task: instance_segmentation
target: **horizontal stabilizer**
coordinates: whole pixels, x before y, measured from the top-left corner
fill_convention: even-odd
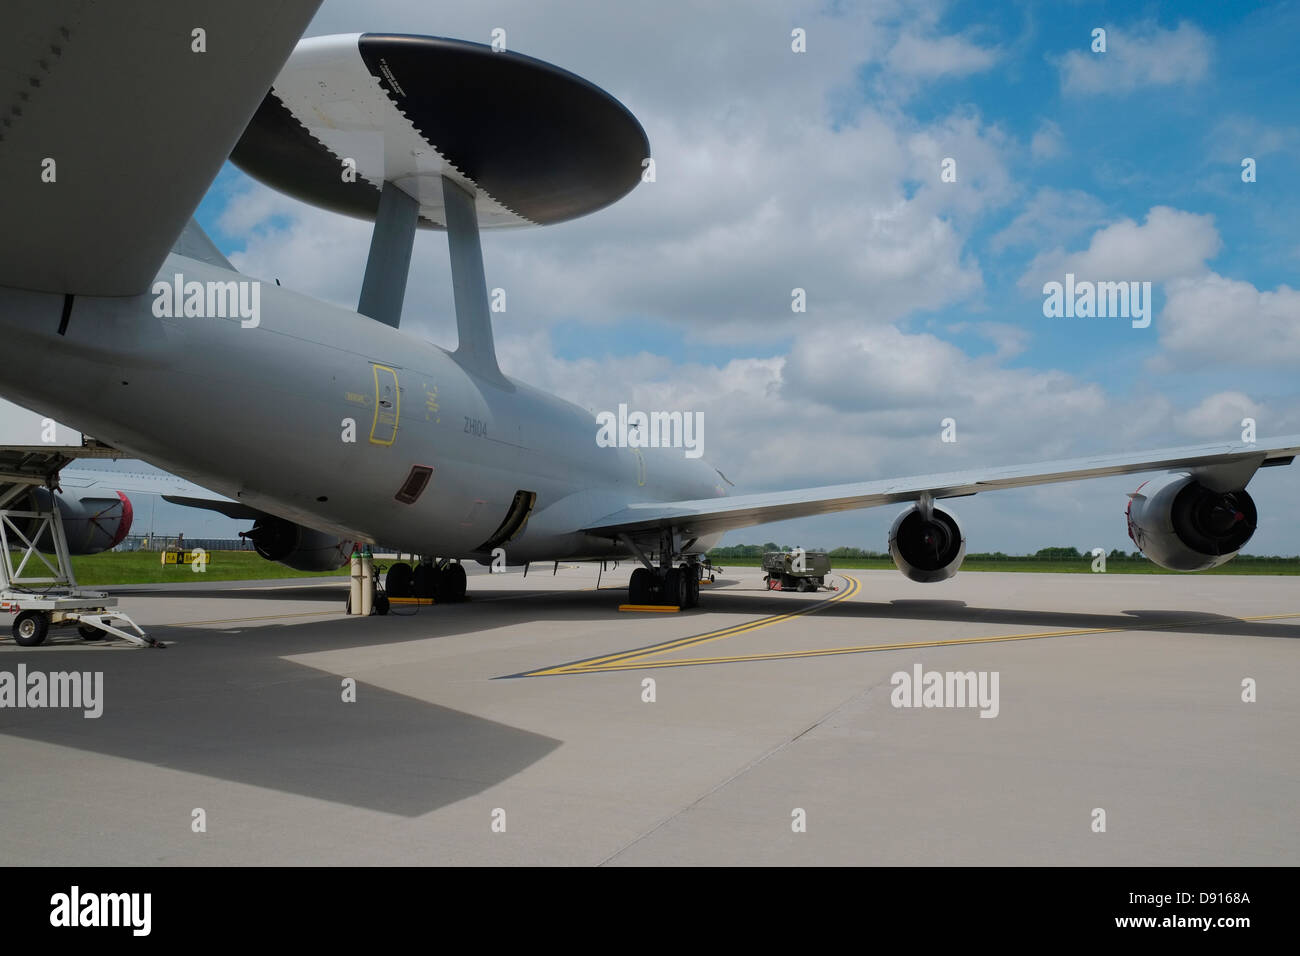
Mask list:
[[[213,511],[235,519],[254,519],[264,516],[265,512],[208,490],[192,482],[174,475],[130,471],[123,468],[92,469],[70,468],[64,470],[60,477],[60,486],[66,489],[77,489],[84,494],[93,491],[159,495],[166,501],[184,506]]]

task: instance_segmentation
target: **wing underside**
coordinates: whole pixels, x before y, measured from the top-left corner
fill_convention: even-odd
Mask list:
[[[1163,471],[1193,473],[1206,485],[1221,491],[1244,487],[1259,467],[1288,464],[1300,450],[1300,435],[1251,443],[1230,443],[1154,451],[1132,455],[1111,455],[975,471],[968,471],[702,500],[637,503],[580,530],[596,536],[640,535],[671,527],[686,536],[697,536],[795,518],[918,501],[924,494],[936,499],[967,496],[983,492],[1118,475]]]
[[[0,286],[61,293],[114,296],[144,293],[320,4],[320,0],[133,0],[126,2],[11,0],[3,8],[4,27],[0,32],[0,212],[7,227],[0,232]]]

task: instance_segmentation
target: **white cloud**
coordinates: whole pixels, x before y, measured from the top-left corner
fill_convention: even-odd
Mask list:
[[[1251,283],[1211,274],[1170,282],[1167,287],[1167,301],[1157,321],[1161,344],[1172,353],[1209,362],[1260,365],[1297,362],[1300,358],[1300,291],[1281,284],[1275,291],[1260,291]]]
[[[895,74],[925,80],[931,80],[947,76],[963,76],[989,69],[998,61],[998,50],[982,47],[967,38],[954,35],[931,37],[924,37],[907,31],[900,36],[886,58],[886,67]]]
[[[1023,325],[1010,325],[1006,323],[958,323],[948,327],[953,332],[973,332],[993,345],[993,359],[1013,359],[1027,349],[1031,337],[1030,330]]]
[[[1073,273],[1077,280],[1106,281],[1130,280],[1159,282],[1204,271],[1206,261],[1217,255],[1222,245],[1211,215],[1194,214],[1162,206],[1151,207],[1143,225],[1127,218],[1111,224],[1093,234],[1087,250],[1071,253],[1059,248],[1037,255],[1017,284],[1028,294],[1040,294],[1044,282],[1061,280],[1066,273]]]
[[[1052,242],[1072,241],[1084,233],[1102,226],[1106,219],[1105,205],[1097,198],[1080,190],[1059,190],[1049,187],[1041,187],[1006,228],[991,237],[990,246],[995,252],[1028,246],[1045,246]]]
[[[1294,152],[1300,149],[1300,126],[1269,126],[1254,117],[1235,115],[1221,118],[1206,135],[1208,151],[1214,160],[1237,165],[1243,157],[1258,158],[1286,151]]]
[[[1254,418],[1258,421],[1264,418],[1264,408],[1240,391],[1223,391],[1208,396],[1194,407],[1176,417],[1175,421],[1180,433],[1202,441],[1224,440],[1240,440],[1242,428],[1241,423],[1245,417]]]
[[[1084,49],[1070,51],[1057,61],[1063,92],[1070,94],[1112,93],[1123,94],[1145,87],[1157,87],[1200,82],[1208,75],[1212,49],[1211,39],[1192,23],[1182,21],[1174,30],[1166,30],[1150,21],[1128,28],[1106,25],[1107,49],[1105,53],[1091,53],[1089,37],[1080,39]]]
[[[222,231],[245,234],[245,249],[227,254],[236,269],[264,280],[279,279],[285,286],[306,292],[314,297],[349,308],[356,308],[372,230],[371,223],[319,209],[278,193],[258,183],[252,182],[233,196],[218,219]]]
[[[935,215],[956,217],[963,226],[989,210],[1006,204],[1018,195],[1019,189],[1007,169],[1007,157],[1017,148],[1011,138],[997,125],[985,125],[978,113],[966,108],[918,128],[907,137],[908,172],[922,184],[914,197],[921,209]],[[940,175],[943,161],[949,158],[955,161],[956,183],[943,182]]]
[[[1031,138],[1030,149],[1031,157],[1037,161],[1053,158],[1061,154],[1064,147],[1064,139],[1060,126],[1051,120],[1044,120]]]
[[[1102,389],[1063,372],[1003,368],[997,355],[973,358],[933,335],[905,333],[892,326],[868,326],[849,333],[807,325],[786,355],[767,359],[738,358],[721,365],[682,363],[647,353],[623,357],[558,359],[545,330],[520,330],[499,338],[502,367],[590,409],[615,408],[620,401],[633,407],[704,412],[706,423],[706,458],[747,490],[859,480],[1071,454],[1079,441],[1105,447],[1115,430],[1102,424],[1110,409]],[[958,445],[940,443],[941,420],[950,416],[958,419]]]

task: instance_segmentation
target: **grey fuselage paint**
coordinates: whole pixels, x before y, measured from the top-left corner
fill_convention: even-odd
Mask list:
[[[499,527],[518,490],[536,492],[537,504],[522,532],[505,546],[507,563],[627,555],[621,543],[575,531],[636,502],[716,498],[725,493],[717,472],[701,458],[687,459],[682,448],[599,448],[592,412],[511,378],[503,387],[472,375],[444,348],[350,311],[263,281],[258,326],[243,327],[239,318],[156,317],[153,292],[127,298],[77,297],[77,321],[60,336],[63,296],[8,288],[0,290],[0,395],[244,504],[318,530],[420,553],[462,558],[487,557],[475,551]],[[172,284],[177,273],[187,282],[257,281],[208,263],[172,253],[159,271],[158,281]],[[394,499],[416,464],[434,468],[428,487],[413,505]],[[398,387],[389,409],[376,416],[376,402],[395,377]],[[344,419],[355,420],[355,442],[344,442]],[[691,550],[704,550],[721,536],[699,539]]]

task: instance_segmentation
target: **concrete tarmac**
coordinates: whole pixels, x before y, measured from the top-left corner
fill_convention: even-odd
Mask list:
[[[672,614],[620,613],[629,565],[602,577],[588,564],[470,576],[471,601],[360,619],[343,615],[346,582],[311,579],[120,588],[121,604],[166,650],[83,643],[72,631],[53,631],[46,646],[24,650],[0,631],[0,672],[102,672],[102,717],[89,719],[77,708],[0,708],[0,863],[77,865],[222,864],[1117,864],[1121,865],[1300,863],[1300,746],[1300,590],[1294,577],[964,573],[941,585],[917,586],[891,570],[836,573],[834,593],[768,593],[757,569],[728,570],[702,593],[702,609]],[[984,682],[985,700],[956,697],[967,686],[948,672]],[[900,707],[904,687],[919,671],[918,706]]]

